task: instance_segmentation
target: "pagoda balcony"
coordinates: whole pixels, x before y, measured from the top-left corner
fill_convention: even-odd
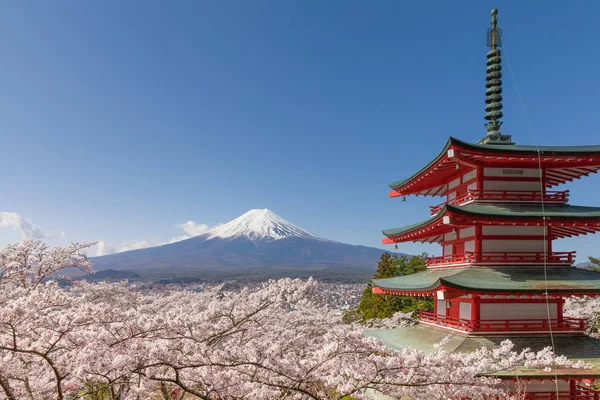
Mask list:
[[[569,190],[561,191],[548,191],[544,194],[539,191],[510,191],[488,190],[469,190],[467,194],[434,206],[430,206],[430,211],[432,216],[437,214],[446,204],[455,205],[460,205],[475,201],[498,203],[540,203],[542,202],[550,204],[567,204],[569,196]]]
[[[420,312],[419,317],[421,322],[426,324],[438,326],[471,334],[508,333],[517,333],[528,332],[533,333],[550,331],[566,333],[585,332],[586,319],[582,319],[566,317],[559,319],[522,319],[500,320],[473,320],[439,315],[429,312]]]
[[[457,254],[426,258],[427,267],[442,267],[472,265],[483,266],[507,264],[514,265],[539,265],[568,266],[572,265],[575,259],[576,251],[570,252],[550,252],[546,253],[540,252],[466,252],[462,254]]]

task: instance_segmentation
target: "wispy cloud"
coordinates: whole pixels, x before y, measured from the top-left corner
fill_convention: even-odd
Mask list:
[[[162,243],[158,243],[153,239],[149,241],[147,240],[136,240],[124,243],[124,246],[120,248],[118,252],[123,252],[132,250],[136,250],[145,248],[158,246],[164,244]]]
[[[97,244],[97,249],[96,256],[102,256],[111,254],[116,253],[116,250],[114,246],[105,242],[104,240],[99,240]]]
[[[0,212],[0,228],[12,228],[19,233],[22,239],[45,239],[50,238],[50,235],[44,232],[42,228],[32,223],[31,221],[24,218],[19,214],[11,212]]]
[[[178,224],[177,227],[182,229],[186,234],[188,238],[191,237],[200,235],[206,233],[211,229],[208,225],[200,223],[191,220],[184,223]]]
[[[183,235],[176,236],[167,241],[158,241],[154,239],[146,240],[135,240],[123,242],[120,247],[116,247],[107,243],[102,240],[98,241],[97,250],[97,256],[99,256],[128,251],[154,247],[177,242],[188,239],[208,232],[212,229],[210,226],[190,220],[184,223],[178,224],[175,226],[183,230]]]

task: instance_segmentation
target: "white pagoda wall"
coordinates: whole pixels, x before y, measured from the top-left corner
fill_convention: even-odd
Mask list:
[[[475,242],[474,240],[472,241],[466,241],[464,246],[465,252],[474,252],[475,250]]]
[[[543,240],[524,240],[516,239],[514,240],[482,240],[482,252],[498,252],[521,253],[537,252],[542,253],[544,250],[545,245]]]
[[[545,231],[545,227],[531,226],[482,226],[482,236],[506,236],[501,240],[482,239],[482,252],[511,252],[515,253],[524,252],[538,252],[542,253],[546,250],[547,242],[542,239],[520,239],[519,236],[536,236],[543,237]],[[510,236],[514,236],[514,239],[509,239]]]
[[[511,191],[526,191],[530,192],[534,191],[538,192],[542,190],[539,182],[531,181],[509,181],[483,180],[483,190]]]
[[[464,174],[460,177],[455,179],[448,184],[447,199],[452,200],[456,198],[456,188],[469,182],[477,177],[477,172],[475,169]],[[471,189],[473,190],[477,188],[477,181],[467,184],[467,190]]]
[[[519,178],[540,178],[541,171],[538,169],[498,168],[486,167],[483,171],[483,190],[522,191],[541,191],[541,186],[540,182],[535,180],[527,181],[519,180]],[[497,178],[506,177],[506,181],[497,179]],[[486,179],[486,177],[495,178],[494,180]]]
[[[471,320],[471,315],[472,303],[462,302],[458,304],[460,304],[459,315],[460,318],[465,319]]]
[[[445,316],[446,314],[446,304],[445,300],[441,299],[443,300],[438,299],[437,301],[436,299],[436,307],[437,315]]]
[[[526,389],[528,393],[541,392],[556,392],[556,387],[557,383],[559,392],[569,392],[570,388],[569,383],[559,379],[556,383],[551,380],[543,380],[541,383],[537,380],[531,380],[525,383]],[[511,392],[516,392],[516,384],[512,380],[508,380],[503,382],[499,386]]]
[[[541,172],[539,168],[527,168],[493,167],[485,167],[483,170],[483,177],[506,177],[517,178],[521,177],[526,178],[538,178],[541,176]]]
[[[485,226],[485,224],[482,228],[482,235],[503,235],[526,236],[535,236],[533,235],[543,236],[545,231],[545,227],[541,226]]]
[[[451,190],[459,186],[461,182],[461,178],[460,177],[453,180],[448,183],[448,190]]]
[[[548,319],[548,313],[546,303],[480,303],[480,318],[481,320],[534,319]],[[550,309],[550,318],[555,319],[557,318],[557,303],[549,303],[548,305]]]

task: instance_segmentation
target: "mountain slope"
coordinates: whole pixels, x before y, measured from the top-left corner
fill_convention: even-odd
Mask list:
[[[374,270],[380,257],[384,250],[368,247],[350,245],[322,238],[291,223],[267,209],[250,211],[228,223],[216,227],[207,233],[182,241],[155,247],[92,258],[96,270],[112,269],[133,271],[155,275],[200,275],[211,270],[211,275],[232,275],[234,271],[271,270],[293,269],[298,272],[317,269],[344,270],[360,268]],[[294,274],[287,272],[286,277]]]

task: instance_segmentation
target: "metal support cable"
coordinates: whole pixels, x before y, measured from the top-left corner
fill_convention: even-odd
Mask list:
[[[556,352],[551,320],[551,316],[549,302],[547,271],[547,259],[548,255],[547,228],[545,206],[544,198],[543,194],[545,191],[544,177],[541,158],[541,153],[538,142],[536,137],[528,114],[521,94],[517,84],[513,70],[510,63],[506,46],[502,37],[501,39],[502,47],[503,47],[506,60],[518,98],[529,128],[530,133],[537,150],[540,188],[542,194],[541,199],[541,205],[543,225],[543,244],[544,254],[543,261],[544,281],[546,305],[547,317],[551,343],[552,349],[555,354]],[[557,367],[554,364],[553,369],[555,377],[555,388],[557,399],[559,395]],[[559,306],[557,302],[557,307]]]

